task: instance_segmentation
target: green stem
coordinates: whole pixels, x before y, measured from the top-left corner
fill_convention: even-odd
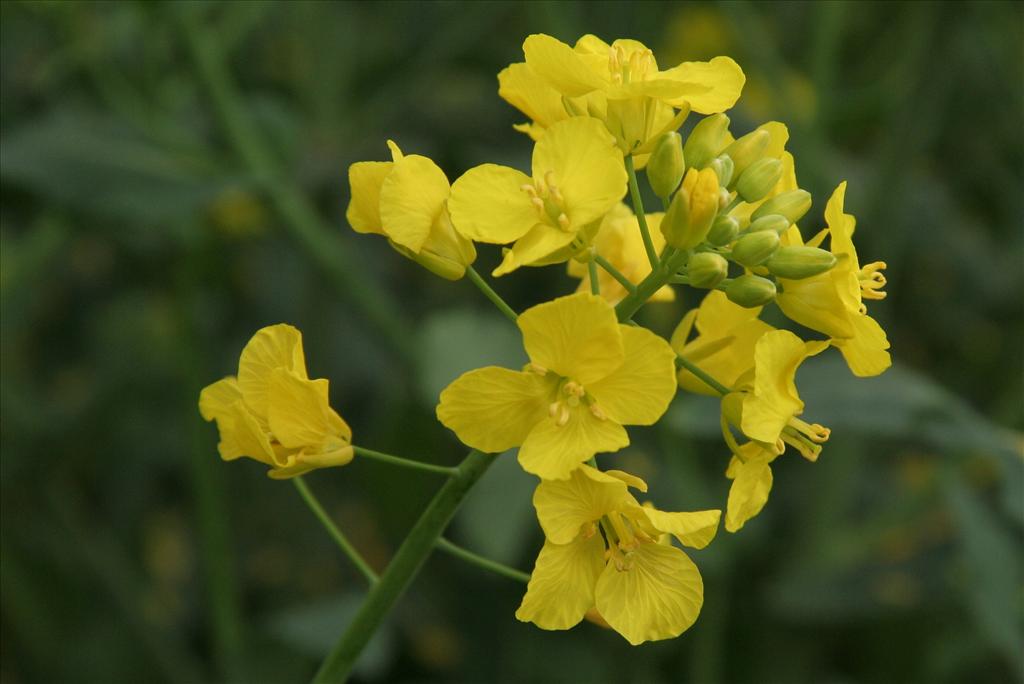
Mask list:
[[[737,193],[736,197],[723,209],[718,213],[721,215],[727,215],[735,208],[744,202],[743,198]]]
[[[600,296],[600,285],[598,278],[596,258],[596,253],[588,263],[588,267],[591,293]]]
[[[632,156],[627,154],[624,158],[625,167],[628,175],[629,186],[634,212],[638,221],[646,254],[653,270],[657,269],[659,262],[647,224],[646,217],[638,184]]]
[[[514,310],[493,290],[479,273],[470,266],[466,266],[466,273],[477,288],[508,318],[513,322],[517,321],[518,316]]]
[[[495,459],[495,455],[472,450],[458,467],[454,476],[448,480],[421,515],[389,564],[379,581],[369,593],[359,610],[322,664],[314,679],[315,684],[325,684],[345,681],[362,651],[386,615],[414,578],[466,495]]]
[[[694,364],[681,356],[677,356],[676,365],[684,368],[720,394],[724,395],[732,391],[727,387],[711,376]]]
[[[339,294],[347,298],[384,336],[404,362],[410,366],[415,365],[416,351],[406,322],[392,300],[376,287],[358,262],[350,258],[338,240],[335,229],[326,225],[313,206],[298,188],[279,172],[277,163],[248,114],[224,58],[223,52],[212,31],[197,20],[197,7],[187,3],[172,3],[177,24],[200,82],[212,104],[217,118],[234,151],[268,197],[283,221],[283,226],[316,264],[329,276]]]
[[[630,293],[635,292],[637,286],[633,283],[612,264],[599,254],[595,253],[593,256],[593,260],[614,278],[621,285]]]
[[[688,258],[688,251],[680,250],[667,257],[640,282],[630,294],[616,305],[616,314],[620,322],[626,322],[663,286],[669,282],[672,277]]]
[[[451,476],[455,474],[456,470],[455,468],[420,462],[372,450],[357,446],[352,447],[356,455],[369,459],[396,466],[439,474],[447,476]]]
[[[528,584],[531,575],[510,567],[498,562],[484,557],[467,550],[451,542],[443,537],[438,537],[436,547],[455,557],[474,565],[495,573]]]
[[[379,577],[355,548],[330,518],[318,500],[308,487],[301,476],[292,478],[292,482],[307,505],[325,528],[332,538],[365,578],[372,587],[378,583]]]

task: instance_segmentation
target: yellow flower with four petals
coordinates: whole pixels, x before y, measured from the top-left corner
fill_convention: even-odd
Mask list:
[[[441,392],[436,416],[468,446],[487,452],[500,452],[519,446],[519,462],[526,471],[545,479],[565,479],[595,453],[617,451],[630,443],[623,425],[652,425],[663,415],[675,393],[674,353],[666,341],[643,328],[618,323],[613,307],[603,299],[588,293],[577,293],[540,304],[522,313],[517,321],[530,362],[521,372],[493,366],[466,372]]]
[[[633,645],[678,636],[696,621],[703,602],[703,583],[698,569],[684,552],[669,543],[659,543],[664,534],[671,535],[682,544],[700,550],[714,538],[722,512],[715,510],[692,512],[662,512],[650,506],[643,506],[629,493],[627,485],[645,492],[648,486],[639,478],[617,471],[601,471],[583,464],[566,481],[542,481],[535,490],[534,505],[546,538],[516,617],[548,630],[568,629],[579,623],[591,609]]]
[[[264,328],[257,332],[242,351],[237,376],[229,376],[204,388],[200,394],[199,409],[205,421],[216,421],[220,435],[219,452],[224,461],[247,456],[270,466],[269,476],[276,479],[290,478],[317,468],[344,465],[352,461],[351,428],[328,404],[328,380],[322,379],[310,380],[307,375],[300,331],[290,325],[280,324]]]

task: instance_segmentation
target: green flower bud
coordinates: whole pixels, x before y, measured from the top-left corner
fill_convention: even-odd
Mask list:
[[[740,238],[733,247],[731,255],[732,260],[748,268],[756,267],[768,260],[780,246],[779,235],[772,231],[760,231],[753,233],[747,234]]]
[[[776,252],[765,264],[768,270],[773,274],[779,277],[791,279],[803,279],[823,273],[833,268],[837,260],[831,252],[819,248],[802,246],[782,246]]]
[[[702,243],[718,213],[719,188],[717,178],[711,169],[697,170],[690,167],[661,222],[661,230],[668,244],[678,249],[690,249]]]
[[[646,173],[648,181],[652,189],[659,198],[669,198],[678,187],[684,175],[685,167],[682,139],[678,132],[673,131],[662,134],[659,139],[650,157],[646,167]]]
[[[719,180],[720,185],[724,187],[728,186],[731,182],[734,170],[734,165],[732,159],[727,155],[718,155],[709,165],[715,172]]]
[[[737,179],[756,161],[762,158],[771,137],[766,130],[756,130],[737,139],[725,149],[724,153],[732,159],[734,164],[733,179]]]
[[[810,193],[801,189],[797,189],[776,196],[767,200],[751,214],[751,220],[755,221],[763,216],[771,214],[778,214],[787,218],[790,223],[794,223],[804,216],[811,207],[812,201]]]
[[[765,197],[775,186],[781,177],[783,170],[782,162],[778,159],[770,158],[763,158],[753,163],[743,172],[736,185],[737,192],[748,202],[755,202]]]
[[[780,235],[792,224],[783,216],[778,214],[764,215],[752,222],[747,231],[751,233],[762,231],[772,231]]]
[[[689,284],[694,287],[711,289],[720,283],[728,274],[728,262],[719,254],[712,252],[701,252],[690,256],[687,267],[687,274],[689,278]]]
[[[739,222],[733,217],[726,215],[719,215],[715,220],[706,238],[709,243],[716,246],[723,246],[732,242],[736,237],[739,231]]]
[[[738,277],[729,283],[725,290],[728,299],[742,307],[751,308],[764,305],[774,299],[776,292],[775,284],[771,280],[758,276],[749,274]]]
[[[725,114],[719,113],[703,118],[695,127],[687,139],[684,149],[684,157],[691,168],[703,169],[718,155],[724,146],[725,137],[730,121]]]

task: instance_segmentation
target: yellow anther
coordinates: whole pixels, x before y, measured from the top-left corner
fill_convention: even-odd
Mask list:
[[[558,187],[553,184],[549,184],[549,188],[551,196],[556,203],[560,205],[564,203],[564,197],[560,191]]]
[[[796,429],[798,433],[814,443],[819,444],[826,442],[830,436],[830,429],[817,423],[813,424],[808,423],[798,418],[794,417],[789,421],[789,425]]]
[[[535,195],[531,197],[531,203],[541,212],[545,212],[545,208],[546,209],[544,200],[539,197]]]
[[[561,402],[554,402],[548,405],[548,413],[550,417],[555,418],[558,414],[561,406]]]
[[[607,416],[596,403],[590,403],[589,408],[590,412],[599,420],[603,421],[607,419]]]
[[[559,427],[566,425],[570,417],[570,413],[568,407],[564,404],[560,404],[560,412],[555,424]]]
[[[569,217],[563,212],[558,215],[557,221],[560,228],[566,231],[569,231],[571,227]]]
[[[885,298],[887,293],[881,290],[885,287],[887,280],[885,276],[881,271],[886,268],[886,263],[879,261],[865,265],[860,271],[859,276],[862,297],[866,299],[875,300],[880,300]]]
[[[520,190],[524,192],[532,198],[536,196],[537,194],[536,188],[531,184],[524,184],[520,186]]]
[[[523,367],[523,371],[533,373],[540,375],[546,375],[548,371],[546,368],[538,364],[530,362]]]
[[[582,535],[583,539],[589,539],[595,535],[598,530],[598,525],[594,522],[589,522],[582,525],[580,534]]]
[[[577,397],[581,397],[585,395],[585,391],[581,384],[571,380],[566,382],[563,388],[565,394]]]

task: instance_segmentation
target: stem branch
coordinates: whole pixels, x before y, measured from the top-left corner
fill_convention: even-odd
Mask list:
[[[659,262],[647,224],[644,208],[638,184],[632,156],[627,154],[624,158],[625,167],[628,175],[629,186],[634,212],[636,216],[647,256],[653,271],[657,269]]]
[[[453,556],[494,573],[525,583],[529,582],[531,575],[510,567],[467,550],[451,542],[443,537],[438,537],[436,544],[437,548],[446,552]]]
[[[471,266],[466,266],[466,273],[477,288],[508,318],[513,322],[516,322],[518,316],[514,310],[495,292],[478,272]]]
[[[401,467],[444,475],[451,476],[455,474],[456,470],[455,468],[420,462],[364,448],[365,447],[354,446],[353,448],[356,455],[369,459]]]
[[[378,576],[355,548],[330,518],[318,500],[308,487],[301,476],[292,478],[292,482],[307,505],[325,528],[336,543],[367,580],[372,588],[379,580]]]

